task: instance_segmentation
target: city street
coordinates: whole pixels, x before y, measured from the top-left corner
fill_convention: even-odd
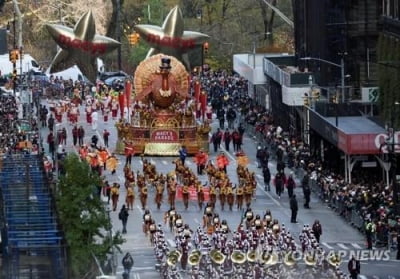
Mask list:
[[[317,218],[322,224],[323,234],[321,238],[321,246],[326,250],[352,251],[365,249],[365,237],[360,233],[313,195],[310,203],[311,209],[303,209],[302,202],[303,195],[300,186],[295,189],[299,203],[298,224],[290,223],[289,199],[286,190],[281,199],[275,195],[273,186],[270,193],[264,191],[263,179],[261,169],[257,168],[255,160],[257,142],[245,134],[243,150],[250,159],[249,167],[250,171],[254,171],[259,182],[255,200],[253,200],[251,208],[255,214],[263,215],[266,209],[271,210],[273,217],[279,220],[293,234],[299,246],[298,236],[305,224],[312,225]],[[138,195],[136,195],[135,208],[130,214],[128,221],[127,234],[123,237],[127,240],[122,246],[123,254],[118,255],[117,278],[122,278],[123,269],[121,263],[122,255],[129,251],[133,255],[135,263],[130,277],[136,279],[143,278],[147,279],[160,278],[159,274],[154,269],[155,260],[152,246],[142,231],[142,218],[143,212],[139,203]],[[381,261],[361,262],[361,278],[385,278],[389,279],[400,278],[398,264],[394,259],[395,252],[392,252],[390,261]],[[86,122],[82,107],[78,125],[82,125],[85,129],[85,142],[89,142],[93,134],[97,134],[100,140],[100,145],[103,145],[102,132],[105,128],[110,131],[109,149],[111,153],[116,146],[117,132],[112,121],[104,123],[101,117],[96,132]],[[188,223],[193,230],[201,226],[202,214],[195,201],[190,201],[189,210],[184,210],[182,201],[177,201],[177,212],[181,214],[185,223]],[[157,171],[165,174],[173,170],[175,166],[172,162],[177,158],[165,157],[146,157],[152,162],[156,164]],[[227,210],[222,212],[217,202],[216,211],[220,213],[220,218],[227,220],[232,230],[236,229],[240,222],[241,213],[235,209],[231,212]],[[148,207],[157,223],[163,223],[163,215],[169,208],[166,203],[162,205],[161,210],[157,210],[154,200],[154,193],[150,192],[148,202]],[[106,177],[110,183],[117,182],[123,185],[124,180],[123,173],[124,156],[119,156],[119,167],[116,174],[112,175],[107,170]],[[233,184],[237,183],[235,154],[231,151],[227,152],[230,162],[227,170]],[[71,153],[77,151],[72,145],[72,139],[71,130],[73,126],[67,123],[64,115],[64,122],[58,125],[56,129],[67,127],[68,135],[66,150]],[[118,211],[110,213],[113,224],[114,231],[122,230],[122,225],[118,218]],[[142,170],[142,163],[139,157],[134,157],[132,164],[135,173]],[[125,200],[125,188],[121,187],[118,210]],[[170,246],[174,245],[173,238],[166,226],[163,224]],[[42,135],[44,144],[48,133],[48,128],[42,128]],[[187,158],[186,164],[195,169],[195,165],[192,158]],[[270,170],[273,175],[276,171],[274,161],[270,161]],[[347,273],[347,259],[342,262],[341,269]],[[210,151],[210,159],[214,160],[216,154]],[[205,174],[200,179],[205,183],[207,179]],[[216,120],[212,125],[215,129]],[[285,170],[287,175],[291,170]],[[45,148],[47,153],[47,144]]]

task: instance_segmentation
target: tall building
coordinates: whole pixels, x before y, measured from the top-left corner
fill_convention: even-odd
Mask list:
[[[347,90],[347,100],[351,100],[360,95],[363,87],[377,86],[376,46],[379,34],[379,22],[382,6],[381,1],[373,0],[294,0],[295,42],[296,54],[298,58],[307,57],[319,58],[339,64],[344,58],[345,76],[345,82],[347,86],[351,86],[354,90]],[[299,60],[299,68],[319,73],[319,84],[326,86],[339,86],[342,78],[340,68],[326,63],[311,60],[307,61]]]
[[[382,28],[377,48],[378,50],[379,78],[380,100],[379,104],[382,117],[387,124],[398,129],[400,128],[400,91],[399,89],[400,85],[399,81],[400,75],[400,1],[396,0],[382,0],[382,16],[381,20],[382,24]]]

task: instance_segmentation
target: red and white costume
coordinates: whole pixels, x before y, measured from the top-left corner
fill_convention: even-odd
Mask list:
[[[212,107],[209,105],[207,105],[206,108],[205,113],[208,120],[212,120]]]
[[[118,102],[116,98],[113,98],[111,102],[111,106],[112,118],[114,119],[116,118],[118,114],[118,110],[119,106]]]
[[[86,115],[86,120],[88,124],[91,124],[92,123],[92,119],[91,114],[92,116],[92,110],[93,112],[91,105],[89,104],[87,104],[85,109]]]

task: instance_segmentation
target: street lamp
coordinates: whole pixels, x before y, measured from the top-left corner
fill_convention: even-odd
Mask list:
[[[300,60],[314,60],[322,62],[339,68],[341,69],[341,93],[342,101],[344,104],[345,94],[344,95],[345,87],[345,70],[344,59],[344,55],[342,55],[341,58],[340,64],[335,63],[324,59],[312,57],[308,57],[300,58]]]

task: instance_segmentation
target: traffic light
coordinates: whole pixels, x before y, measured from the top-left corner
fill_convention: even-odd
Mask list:
[[[310,105],[309,101],[309,97],[307,96],[305,97],[303,97],[303,105],[308,107]]]
[[[206,41],[203,45],[204,53],[207,54],[208,52],[209,47],[209,43],[207,42]]]
[[[19,53],[17,49],[12,49],[14,50],[10,50],[9,55],[9,59],[12,63],[16,63],[16,60],[20,59],[19,58]]]
[[[14,69],[12,75],[12,80],[15,81],[17,80],[17,71],[18,70]]]
[[[320,91],[317,89],[313,89],[312,92],[312,96],[314,100],[319,100],[320,98]]]
[[[133,33],[129,35],[128,34],[128,38],[129,44],[134,45],[135,45],[139,42],[140,36],[138,33],[135,32]]]

